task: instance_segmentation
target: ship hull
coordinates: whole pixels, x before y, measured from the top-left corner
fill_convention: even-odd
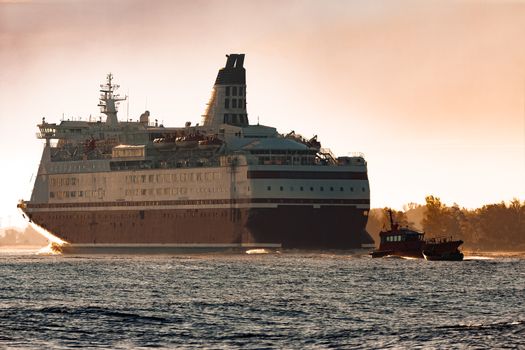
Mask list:
[[[90,253],[100,251],[120,253],[133,252],[148,252],[241,250],[261,248],[308,249],[355,249],[374,242],[365,231],[366,221],[365,210],[350,206],[307,206],[280,205],[273,208],[225,208],[179,209],[111,210],[95,210],[63,211],[40,209],[34,211],[29,208],[24,209],[29,218],[36,224],[68,243],[64,248],[64,252]]]

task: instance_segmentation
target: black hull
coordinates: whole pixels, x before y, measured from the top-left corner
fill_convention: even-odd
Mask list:
[[[73,245],[107,246],[132,245],[197,245],[198,248],[224,246],[228,248],[232,246],[247,247],[281,247],[285,249],[350,249],[361,248],[363,244],[374,244],[365,229],[367,218],[364,214],[364,210],[349,206],[323,206],[316,208],[309,206],[289,206],[283,205],[276,208],[266,208],[174,209],[61,211],[56,209],[48,211],[40,209],[34,212],[29,208],[24,209],[34,223],[44,228],[61,239]]]
[[[253,234],[257,241],[265,241],[280,242],[284,248],[315,249],[348,249],[361,248],[363,244],[374,244],[373,240],[365,230],[367,219],[362,210],[353,207],[335,206],[323,206],[315,209],[311,206],[279,206],[275,209],[251,209],[249,218],[246,224],[247,229]]]

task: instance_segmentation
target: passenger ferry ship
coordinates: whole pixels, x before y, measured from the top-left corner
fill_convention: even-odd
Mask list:
[[[122,121],[117,118],[118,103],[127,97],[119,97],[111,73],[100,89],[100,108],[107,118],[94,121],[78,121],[64,120],[57,124],[42,119],[37,136],[46,141],[30,201],[20,201],[19,206],[30,220],[66,242],[63,250],[78,252],[183,249],[238,249],[257,248],[348,249],[374,245],[365,229],[370,203],[370,195],[366,161],[362,155],[335,157],[329,149],[323,148],[317,138],[306,139],[295,133],[281,134],[273,127],[249,124],[246,102],[246,72],[244,66],[244,54],[229,54],[224,68],[220,69],[201,125],[188,123],[183,127],[166,127],[157,121],[151,122],[149,112],[145,111],[138,121]]]

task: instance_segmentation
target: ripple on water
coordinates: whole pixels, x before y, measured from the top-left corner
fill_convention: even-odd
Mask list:
[[[28,348],[108,347],[115,348],[156,347],[263,348],[418,348],[448,348],[475,347],[493,348],[525,346],[525,311],[522,305],[525,282],[525,259],[514,257],[473,258],[462,263],[396,259],[374,259],[358,254],[323,252],[318,253],[285,252],[242,255],[155,256],[107,256],[87,257],[0,255],[0,346]]]

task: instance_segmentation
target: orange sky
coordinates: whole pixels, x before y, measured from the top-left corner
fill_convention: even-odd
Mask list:
[[[129,116],[136,119],[147,106],[154,117],[171,126],[181,125],[187,120],[199,122],[218,69],[224,65],[226,53],[246,53],[249,116],[252,122],[275,126],[282,132],[293,130],[306,136],[318,134],[323,144],[340,156],[355,151],[363,151],[368,159],[373,207],[392,206],[398,208],[409,202],[423,202],[426,194],[439,195],[447,204],[458,203],[469,208],[525,195],[525,1],[118,1],[0,1],[0,154],[5,169],[0,176],[3,194],[0,200],[1,226],[8,224],[7,215],[18,216],[14,208],[19,197],[28,198],[31,188],[30,177],[36,171],[42,143],[35,139],[36,125],[44,115],[50,121],[58,121],[62,115],[79,117],[98,116],[98,87],[107,72],[112,71],[121,85],[121,92],[130,94]],[[127,112],[124,104],[119,115],[124,119]]]

